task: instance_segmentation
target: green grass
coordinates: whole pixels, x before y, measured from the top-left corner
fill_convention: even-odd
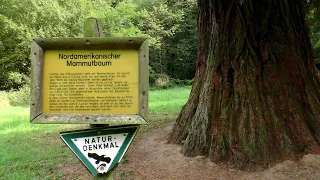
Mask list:
[[[79,166],[80,162],[59,138],[59,132],[73,130],[88,128],[88,125],[49,125],[41,124],[37,125],[29,123],[29,108],[15,107],[6,106],[0,108],[0,179],[12,180],[37,179],[66,179],[64,178],[73,179],[91,177],[90,172],[78,172],[72,166]],[[190,87],[185,88],[176,88],[164,90],[152,91],[149,92],[149,106],[150,114],[149,125],[141,127],[140,134],[168,121],[173,120],[187,100],[190,92]],[[66,167],[72,169],[68,171],[63,171]]]
[[[154,114],[178,114],[188,98],[190,93],[191,87],[179,87],[175,88],[163,90],[151,91],[149,93],[149,112],[151,115]]]
[[[60,174],[59,169],[52,167],[66,163],[76,164],[77,160],[72,158],[72,154],[62,142],[59,138],[59,132],[61,131],[73,129],[80,125],[33,125],[29,124],[29,108],[13,107],[9,107],[0,111],[0,134],[1,138],[0,143],[0,179],[47,179],[58,178],[64,174]]]

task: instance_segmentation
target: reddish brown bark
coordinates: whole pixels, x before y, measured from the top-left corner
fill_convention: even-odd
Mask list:
[[[183,143],[183,153],[188,156],[204,155],[216,162],[227,161],[244,168],[247,164],[267,164],[279,158],[290,156],[294,152],[302,152],[319,146],[320,142],[320,81],[316,74],[313,53],[304,16],[302,1],[292,0],[199,0],[198,23],[199,37],[195,81],[188,101],[182,110],[175,124],[170,141],[174,143]]]

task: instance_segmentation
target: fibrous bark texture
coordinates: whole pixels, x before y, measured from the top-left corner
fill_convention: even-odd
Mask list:
[[[188,156],[206,155],[215,162],[227,161],[241,168],[249,164],[267,164],[277,159],[287,157],[296,152],[303,152],[319,146],[320,142],[320,81],[316,71],[312,48],[308,34],[308,28],[305,21],[305,14],[301,0],[198,0],[198,23],[199,37],[195,79],[189,99],[178,117],[170,139],[171,143],[183,143],[183,153]]]

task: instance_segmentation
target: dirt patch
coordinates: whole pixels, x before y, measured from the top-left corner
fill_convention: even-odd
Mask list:
[[[277,164],[265,170],[251,172],[234,169],[231,168],[226,165],[218,165],[209,161],[207,158],[200,156],[191,158],[183,156],[180,152],[181,150],[181,146],[174,144],[168,144],[167,140],[175,121],[171,121],[157,128],[147,131],[139,132],[141,133],[135,141],[130,147],[122,161],[113,174],[115,180],[139,180],[143,179],[150,180],[166,179],[175,180],[194,180],[192,179],[210,180],[214,179],[221,180],[275,180],[291,180],[320,179],[320,155],[309,154],[304,156],[298,161],[291,161],[287,160]],[[59,172],[63,173],[63,179],[93,179],[93,177],[89,171],[79,161],[65,165],[58,165]],[[60,177],[56,179],[61,179]]]
[[[181,146],[173,144],[168,144],[167,140],[174,123],[173,121],[143,134],[142,138],[140,138],[130,147],[124,160],[118,167],[114,173],[115,179],[168,179],[175,180],[186,179],[184,180],[193,179],[265,179],[320,179],[320,156],[310,154],[306,155],[299,161],[295,162],[287,160],[265,170],[252,172],[242,171],[230,168],[225,165],[218,165],[211,162],[206,158],[201,156],[191,158],[183,156],[180,152],[181,150]]]
[[[60,170],[58,171],[64,173],[63,178],[58,178],[56,179],[73,180],[75,179],[80,180],[85,180],[92,179],[93,176],[92,175],[86,168],[86,167],[83,166],[80,161],[75,165],[58,165],[58,166]]]

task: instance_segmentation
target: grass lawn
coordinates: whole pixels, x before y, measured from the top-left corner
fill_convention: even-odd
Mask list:
[[[179,88],[175,88],[167,90],[163,90],[151,91],[149,93],[149,112],[151,115],[158,114],[178,114],[180,111],[182,107],[186,102],[187,98],[188,98],[190,93],[191,87],[181,87]]]
[[[35,125],[29,123],[29,108],[15,107],[0,108],[0,179],[12,180],[35,179],[59,179],[64,177],[65,173],[61,169],[65,166],[75,166],[79,164],[79,161],[68,148],[59,138],[59,132],[64,131],[88,128],[88,125],[47,125],[43,124]],[[140,133],[147,131],[174,118],[186,102],[190,92],[191,87],[184,87],[180,88],[175,88],[167,90],[149,91],[149,113],[150,111],[149,125],[141,127]],[[67,178],[76,179],[77,172],[74,172],[75,176]]]

